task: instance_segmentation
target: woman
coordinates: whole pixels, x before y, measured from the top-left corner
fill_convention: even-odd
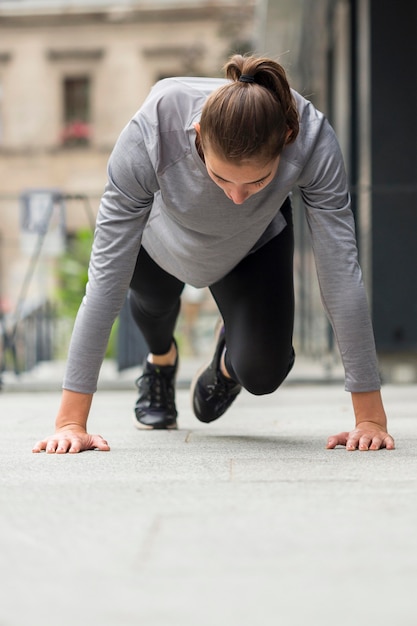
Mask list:
[[[274,392],[286,377],[294,362],[292,339],[294,312],[293,277],[293,228],[289,195],[296,184],[300,188],[311,234],[323,302],[337,340],[345,370],[347,390],[351,392],[357,427],[329,438],[327,448],[343,445],[348,449],[392,449],[395,443],[387,432],[385,411],[382,403],[373,334],[357,254],[353,219],[342,158],[334,132],[322,114],[300,95],[290,89],[283,68],[273,60],[235,55],[226,65],[226,80],[199,78],[174,78],[160,81],[119,137],[109,162],[108,182],[100,207],[89,271],[89,283],[74,326],[55,434],[35,444],[34,452],[76,452],[93,448],[109,450],[106,440],[86,432],[87,418],[111,327],[129,289],[132,312],[151,350],[138,383],[139,395],[135,408],[135,424],[140,428],[162,429],[176,428],[175,383],[178,357],[174,334],[184,284],[209,287],[221,314],[213,360],[195,378],[192,388],[194,413],[205,423],[220,418],[243,388],[258,395]]]

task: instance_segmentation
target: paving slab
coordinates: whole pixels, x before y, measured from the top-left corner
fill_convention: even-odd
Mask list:
[[[32,443],[50,432],[60,392],[20,393],[14,390],[0,393],[0,626],[91,626],[253,626],[351,626],[416,626],[415,592],[417,580],[417,456],[415,447],[417,424],[417,385],[385,386],[384,397],[398,449],[368,453],[325,450],[326,436],[350,427],[353,420],[348,396],[339,385],[285,385],[271,396],[259,398],[243,392],[232,409],[220,420],[210,425],[200,424],[192,415],[187,389],[178,390],[179,430],[172,432],[141,432],[132,427],[133,390],[102,390],[97,393],[90,418],[91,430],[106,436],[112,448],[108,454],[94,451],[76,455],[31,454]]]

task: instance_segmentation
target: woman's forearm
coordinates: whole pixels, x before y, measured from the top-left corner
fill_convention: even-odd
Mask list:
[[[377,391],[352,393],[352,402],[356,421],[356,425],[365,422],[373,422],[386,429],[387,425],[387,419],[382,400],[381,393],[378,389]]]
[[[75,392],[64,389],[62,395],[60,407],[56,419],[56,430],[63,430],[75,428],[86,430],[87,421],[92,402],[93,394],[87,394]]]

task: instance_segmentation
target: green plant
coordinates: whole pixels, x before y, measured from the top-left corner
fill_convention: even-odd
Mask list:
[[[64,321],[64,326],[71,331],[77,313],[83,297],[88,279],[88,266],[93,240],[93,232],[89,229],[81,229],[68,239],[67,251],[57,260],[57,285],[55,298],[57,302],[57,312],[59,317]],[[106,353],[106,358],[114,358],[116,347],[117,327],[118,325],[117,320],[113,327],[110,337]],[[63,343],[68,343],[69,338],[65,338]]]

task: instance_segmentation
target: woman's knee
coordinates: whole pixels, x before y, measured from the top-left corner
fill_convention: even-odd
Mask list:
[[[261,363],[256,362],[252,359],[247,359],[247,361],[234,369],[240,383],[247,391],[254,395],[265,395],[270,394],[277,390],[292,369],[294,363],[295,355],[293,348],[288,358],[282,358],[272,359],[268,362],[264,361]]]

